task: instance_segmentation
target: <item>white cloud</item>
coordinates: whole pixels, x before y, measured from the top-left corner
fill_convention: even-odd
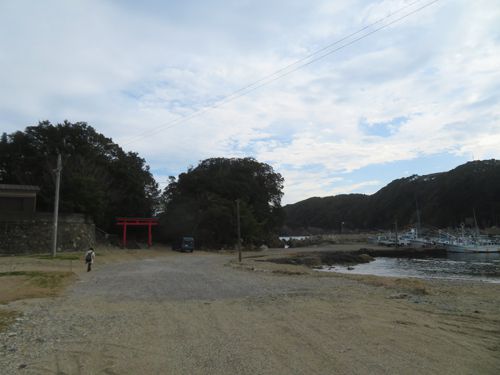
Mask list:
[[[361,191],[389,182],[361,176],[351,182],[344,181],[350,172],[393,161],[410,160],[441,154],[499,158],[500,110],[500,9],[494,0],[439,2],[391,27],[217,109],[183,120],[237,90],[407,4],[410,0],[285,2],[279,1],[231,3],[224,2],[146,3],[93,1],[51,1],[42,3],[5,1],[0,4],[0,51],[8,51],[0,55],[0,119],[3,131],[11,132],[45,119],[53,121],[87,121],[99,131],[146,158],[160,180],[170,174],[175,174],[202,159],[214,156],[252,156],[271,164],[286,177],[285,202],[292,202],[309,196]],[[358,123],[388,123],[398,118],[407,118],[391,135],[383,137],[365,134]]]

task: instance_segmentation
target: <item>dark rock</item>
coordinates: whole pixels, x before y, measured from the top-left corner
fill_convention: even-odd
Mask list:
[[[374,260],[374,258],[364,252],[356,251],[351,252],[345,251],[346,252],[338,251],[320,251],[316,252],[312,252],[293,254],[295,255],[277,258],[261,260],[256,260],[258,261],[275,263],[280,264],[305,265],[309,267],[317,267],[321,265],[326,265],[331,266],[335,264],[353,265],[363,263],[367,263]]]
[[[395,293],[397,294],[393,294],[388,297],[390,299],[403,299],[408,297],[408,294],[404,293]]]
[[[359,259],[366,263],[370,262],[376,259],[371,256],[367,254],[360,254],[359,257]]]

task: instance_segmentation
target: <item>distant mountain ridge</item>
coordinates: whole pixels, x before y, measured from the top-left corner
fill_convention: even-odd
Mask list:
[[[284,231],[289,233],[306,232],[339,232],[342,226],[344,230],[386,229],[393,227],[396,217],[400,228],[413,225],[417,222],[416,208],[418,204],[422,225],[442,228],[459,226],[462,222],[471,225],[474,210],[480,227],[498,226],[500,222],[500,160],[488,160],[468,162],[449,171],[421,176],[417,175],[396,179],[372,195],[356,194],[346,194],[321,198],[313,197],[284,207],[286,215]]]

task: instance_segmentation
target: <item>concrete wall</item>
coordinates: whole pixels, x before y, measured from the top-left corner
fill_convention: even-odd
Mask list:
[[[0,215],[0,254],[47,253],[52,251],[52,237],[53,227],[52,214],[41,213],[37,213],[28,218]],[[57,251],[81,251],[95,245],[95,228],[94,224],[85,218],[84,215],[76,214],[66,215],[60,213],[58,228],[58,242]]]

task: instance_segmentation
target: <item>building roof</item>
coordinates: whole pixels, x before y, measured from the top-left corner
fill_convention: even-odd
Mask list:
[[[5,184],[0,184],[0,191],[26,191],[37,192],[41,189],[37,186],[31,185],[25,185]]]

